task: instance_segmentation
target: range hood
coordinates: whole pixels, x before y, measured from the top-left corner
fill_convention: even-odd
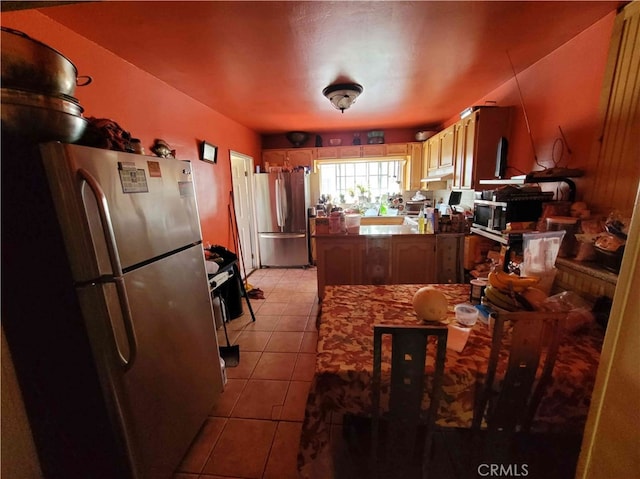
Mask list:
[[[453,172],[449,172],[441,174],[427,177],[420,180],[423,183],[438,182],[444,181],[453,180]]]

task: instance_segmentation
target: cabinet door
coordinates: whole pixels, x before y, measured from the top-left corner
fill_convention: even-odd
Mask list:
[[[262,158],[263,164],[266,169],[266,164],[268,163],[272,166],[283,166],[287,157],[287,153],[286,150],[263,150],[262,154]]]
[[[427,161],[428,169],[435,169],[439,168],[440,164],[441,139],[441,135],[439,134],[428,140],[428,144]],[[426,173],[425,177],[429,175]]]
[[[362,157],[381,157],[386,155],[386,145],[382,144],[373,144],[371,145],[363,145],[361,148],[361,153]]]
[[[363,236],[364,240],[362,244],[360,253],[363,267],[362,272],[362,284],[390,284],[391,280],[390,250],[391,244],[391,237]]]
[[[324,286],[329,285],[354,284],[362,284],[362,263],[363,237],[352,238],[328,237],[316,237],[318,298],[324,297]]]
[[[473,179],[476,123],[476,113],[460,121],[456,125],[456,146],[454,158],[454,171],[453,188],[471,188],[473,185]]]
[[[411,143],[408,145],[409,151],[408,174],[405,174],[405,184],[404,188],[407,190],[418,190],[422,188],[421,182],[423,165],[423,143]]]
[[[464,160],[461,172],[461,179],[460,188],[472,188],[474,185],[474,173],[475,163],[476,141],[477,114],[474,114],[464,120],[464,127],[462,132],[464,135]]]
[[[356,158],[361,156],[361,146],[346,146],[337,148],[338,152],[338,158]]]
[[[315,158],[316,149],[311,148],[307,148],[303,149],[297,149],[287,150],[287,158],[291,166],[313,166],[313,162]]]
[[[392,266],[391,279],[391,284],[415,284],[426,283],[428,284],[436,282],[436,240],[434,235],[417,235],[413,236],[396,236],[392,237],[391,253],[391,262]]]
[[[321,147],[317,148],[317,158],[320,159],[333,159],[338,158],[338,151],[337,147]]]
[[[411,144],[403,143],[397,143],[395,144],[389,144],[385,145],[386,147],[386,156],[405,156],[410,153],[410,148]]]
[[[442,284],[451,283],[462,283],[464,279],[463,274],[463,254],[464,236],[460,234],[440,234],[436,236],[437,240],[437,282]]]
[[[453,165],[454,156],[455,148],[455,125],[452,125],[440,133],[440,154],[438,167],[449,167]]]

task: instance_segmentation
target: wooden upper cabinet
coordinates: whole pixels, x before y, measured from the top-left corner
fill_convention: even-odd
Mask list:
[[[415,145],[415,143],[393,143],[395,144],[377,145],[380,146],[384,146],[386,151],[386,156],[405,156],[410,153],[410,149],[412,145]],[[373,145],[367,145],[370,146],[375,146]]]
[[[408,170],[408,174],[405,175],[405,181],[404,190],[411,190],[415,189],[418,190],[422,188],[421,177],[422,179],[423,157],[423,142],[418,142],[416,143],[410,143],[407,145],[409,149],[409,157]]]
[[[453,188],[469,189],[477,187],[479,179],[494,179],[497,153],[499,141],[503,137],[508,138],[509,134],[510,108],[506,107],[484,107],[475,111],[468,117],[456,123],[457,137],[455,155]]]
[[[440,161],[441,139],[440,135],[438,134],[427,140],[426,161],[427,170],[424,175],[425,177],[428,176],[428,170],[431,170],[439,168]]]
[[[316,157],[316,148],[301,148],[297,149],[287,150],[287,158],[291,166],[313,166],[313,162]]]
[[[361,147],[357,145],[352,146],[345,146],[337,147],[338,158],[357,158],[361,156]]]
[[[262,158],[263,164],[266,168],[267,164],[274,166],[280,166],[284,165],[287,157],[287,150],[281,149],[283,150],[263,150],[262,154]]]
[[[454,169],[453,188],[473,188],[473,166],[475,146],[475,137],[476,115],[475,113],[456,123],[456,147],[454,159]]]
[[[440,152],[438,168],[444,168],[453,166],[455,147],[455,125],[451,125],[451,126],[442,131],[438,136],[440,137]]]
[[[269,163],[270,166],[283,166],[288,165],[292,167],[297,166],[313,166],[313,162],[316,158],[316,148],[298,148],[296,149],[279,149],[263,150],[262,155],[263,164]]]
[[[337,147],[320,147],[322,148],[317,148],[317,159],[333,159],[338,158],[338,152]]]
[[[383,144],[368,144],[361,147],[361,151],[362,157],[381,157],[387,155],[387,145]],[[406,146],[405,149],[406,152]]]

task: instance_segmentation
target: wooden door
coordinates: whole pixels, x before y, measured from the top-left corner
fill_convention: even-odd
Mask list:
[[[257,254],[257,242],[254,226],[253,191],[252,184],[253,158],[231,151],[232,186],[234,207],[235,211],[235,219],[238,229],[237,235],[239,240],[239,248],[238,255],[241,261],[242,271],[249,273],[258,267]],[[234,236],[237,233],[233,231]]]

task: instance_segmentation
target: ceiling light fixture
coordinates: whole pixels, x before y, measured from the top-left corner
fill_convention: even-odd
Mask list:
[[[323,89],[323,95],[328,98],[334,107],[343,113],[347,109],[355,102],[357,97],[363,92],[363,88],[361,85],[354,83],[343,83],[331,85]]]

